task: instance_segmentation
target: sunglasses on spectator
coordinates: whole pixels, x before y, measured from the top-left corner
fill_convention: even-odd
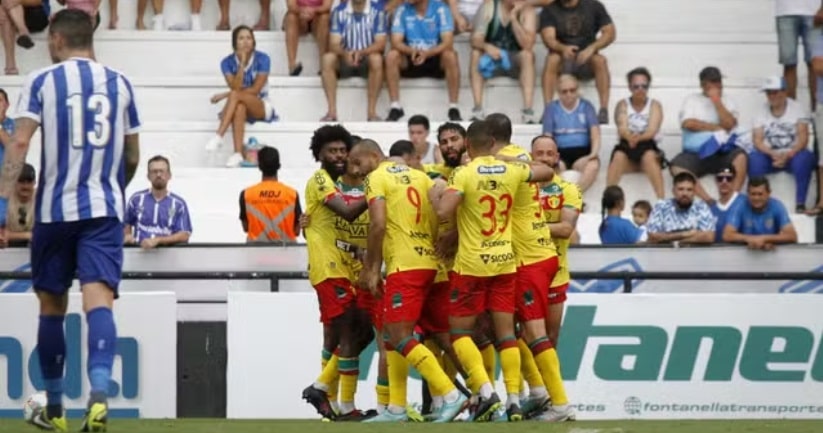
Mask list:
[[[716,181],[719,183],[727,182],[731,183],[733,179],[733,176],[725,175],[718,175],[720,176],[716,176]]]
[[[643,83],[639,84],[632,84],[631,87],[632,90],[639,90],[641,89],[646,90],[649,88],[649,84],[647,83]]]

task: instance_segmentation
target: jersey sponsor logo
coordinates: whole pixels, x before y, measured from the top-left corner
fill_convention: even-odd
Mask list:
[[[506,240],[484,240],[481,244],[481,248],[489,248],[502,246],[506,246],[510,244],[510,242]]]
[[[488,191],[495,191],[499,189],[499,182],[490,178],[489,180],[479,180],[477,184],[477,190]]]
[[[532,224],[533,230],[541,230],[545,228],[546,224],[546,222],[544,221],[533,221]]]
[[[477,173],[483,175],[488,175],[501,174],[506,173],[507,169],[506,165],[479,165],[477,168]]]
[[[424,239],[426,240],[431,239],[431,234],[423,232],[415,231],[412,231],[408,232],[409,236],[413,239]]]
[[[432,256],[436,255],[434,249],[430,248],[426,248],[421,246],[415,246],[414,249],[420,256]]]
[[[502,254],[481,254],[480,257],[484,264],[492,264],[505,263],[510,262],[514,260],[514,252]]]

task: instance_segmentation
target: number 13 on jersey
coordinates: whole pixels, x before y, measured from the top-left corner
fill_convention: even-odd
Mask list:
[[[95,148],[104,148],[110,141],[112,133],[111,128],[112,124],[111,119],[112,103],[107,95],[96,93],[89,96],[85,101],[82,94],[73,94],[66,99],[66,107],[68,111],[69,133],[71,146],[80,149],[85,147],[86,143]]]

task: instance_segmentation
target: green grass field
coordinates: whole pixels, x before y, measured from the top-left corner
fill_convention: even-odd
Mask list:
[[[113,420],[108,432],[153,433],[189,432],[194,433],[309,433],[317,432],[342,433],[475,433],[483,432],[504,433],[818,433],[823,432],[823,421],[769,421],[751,420],[729,421],[619,421],[577,422],[554,424],[532,422],[514,423],[488,423],[482,424],[466,423],[436,424],[372,424],[350,423],[322,423],[318,421],[269,420],[265,421],[248,421],[217,419],[187,419],[183,420]],[[0,432],[21,433],[39,431],[21,421],[5,419],[0,419]],[[73,420],[70,429],[79,428],[79,420]]]

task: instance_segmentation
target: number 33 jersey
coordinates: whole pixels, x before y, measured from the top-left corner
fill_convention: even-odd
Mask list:
[[[530,181],[532,169],[524,163],[499,161],[493,156],[485,156],[473,159],[468,165],[456,169],[449,181],[448,190],[461,194],[463,199],[457,213],[457,221],[459,242],[453,270],[462,275],[488,277],[513,273],[517,270],[512,244],[512,232],[511,228],[512,210],[518,189],[522,183]]]
[[[407,166],[388,161],[384,161],[365,178],[366,196],[370,206],[381,199],[386,204],[386,231],[383,246],[383,253],[387,275],[400,271],[413,270],[437,269],[437,263],[434,251],[434,237],[437,225],[437,219],[428,197],[428,192],[435,183],[424,172]]]

